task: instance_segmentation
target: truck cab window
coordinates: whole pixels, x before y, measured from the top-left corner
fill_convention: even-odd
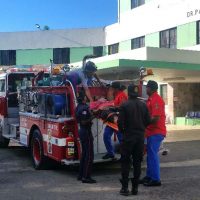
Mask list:
[[[1,79],[3,80],[0,80],[0,92],[5,92],[5,79]]]

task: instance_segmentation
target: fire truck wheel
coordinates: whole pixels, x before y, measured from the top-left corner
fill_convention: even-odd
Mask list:
[[[45,166],[45,162],[46,164],[45,159],[46,161],[44,154],[42,139],[42,137],[40,132],[37,128],[35,131],[34,129],[33,136],[31,142],[31,153],[33,164],[35,169],[43,169]]]

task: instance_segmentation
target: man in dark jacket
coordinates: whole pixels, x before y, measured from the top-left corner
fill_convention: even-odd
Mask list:
[[[127,102],[123,103],[120,107],[119,117],[118,122],[119,131],[122,132],[121,157],[121,173],[122,179],[120,179],[122,186],[120,193],[122,195],[129,195],[128,184],[131,159],[132,156],[133,162],[133,178],[131,179],[132,183],[132,191],[131,191],[133,195],[137,195],[138,191],[138,187],[139,179],[141,172],[141,164],[143,155],[144,143],[144,137],[145,129],[151,120],[146,104],[137,98],[139,94],[138,93],[138,87],[131,84],[128,88],[128,96],[129,98]]]

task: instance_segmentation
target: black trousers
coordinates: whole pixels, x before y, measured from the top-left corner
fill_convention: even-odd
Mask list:
[[[133,175],[134,179],[138,180],[140,176],[141,172],[141,164],[143,156],[144,144],[144,138],[138,137],[137,137],[130,141],[122,141],[121,148],[121,173],[122,179],[126,180],[128,179],[130,170],[131,162],[132,160],[133,168]]]
[[[91,132],[91,128],[80,128],[80,129],[79,133],[82,147],[82,153],[80,162],[79,173],[79,178],[84,178],[86,179],[91,177],[92,167],[94,157],[93,142],[93,137]]]

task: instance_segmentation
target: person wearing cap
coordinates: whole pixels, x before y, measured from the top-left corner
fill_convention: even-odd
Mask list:
[[[76,69],[68,72],[67,75],[67,80],[69,80],[72,84],[75,91],[77,93],[76,88],[78,85],[82,85],[85,91],[85,93],[90,102],[94,101],[93,100],[92,97],[88,88],[88,86],[92,86],[93,78],[94,78],[101,84],[100,80],[97,75],[96,72],[97,72],[97,68],[94,62],[90,61],[88,61],[85,65],[85,66],[79,69]]]
[[[104,142],[107,152],[102,158],[103,159],[108,159],[110,158],[115,159],[115,155],[114,148],[113,148],[111,140],[113,133],[116,133],[119,143],[121,143],[122,137],[122,136],[121,132],[117,131],[117,132],[112,128],[110,126],[106,126],[104,130],[104,133],[103,138]],[[127,88],[125,86],[120,84],[120,82],[113,82],[111,85],[112,89],[114,89],[114,106],[117,107],[118,107],[124,102],[128,99],[127,94],[123,91]]]
[[[147,101],[147,106],[151,116],[151,124],[147,127],[146,131],[147,143],[147,165],[146,176],[139,182],[146,186],[161,186],[160,175],[160,165],[159,156],[158,154],[160,146],[163,140],[166,135],[165,116],[165,104],[163,100],[157,92],[158,88],[158,83],[152,80],[149,80],[146,87],[147,89],[147,94],[149,97]]]
[[[128,184],[131,159],[132,157],[133,171],[133,178],[131,178],[132,188],[131,192],[133,195],[137,195],[138,191],[139,178],[141,173],[141,164],[143,156],[145,127],[146,128],[151,121],[150,115],[147,107],[145,103],[137,98],[139,95],[139,88],[134,85],[128,85],[128,101],[124,102],[120,107],[118,120],[118,124],[119,130],[122,134],[121,153],[121,177],[120,181],[122,185],[120,192],[120,194],[125,196],[129,195]]]
[[[80,126],[79,133],[82,148],[82,152],[79,169],[79,174],[77,180],[79,180],[83,182],[84,183],[96,183],[96,180],[92,179],[91,176],[93,161],[94,157],[93,142],[93,137],[91,129],[93,116],[92,115],[90,111],[89,107],[86,103],[86,97],[84,91],[80,91],[77,100],[78,100],[78,104],[76,110],[76,118]]]

